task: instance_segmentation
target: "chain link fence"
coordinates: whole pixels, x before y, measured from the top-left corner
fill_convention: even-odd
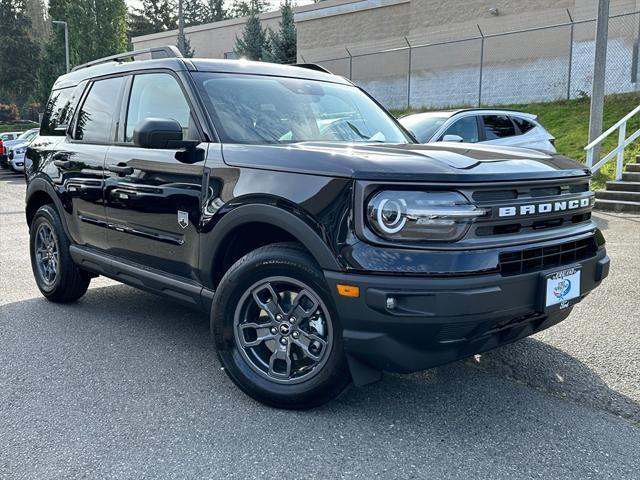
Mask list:
[[[591,91],[595,42],[595,19],[574,21],[568,10],[566,20],[558,24],[503,33],[485,34],[479,25],[477,36],[438,43],[412,44],[408,38],[401,39],[403,45],[373,52],[352,54],[348,45],[342,58],[304,58],[321,65],[336,74],[345,76],[368,91],[388,108],[438,108],[466,106],[482,106],[537,102],[576,98],[586,95]],[[610,16],[607,58],[606,93],[622,93],[640,90],[639,75],[640,12]]]

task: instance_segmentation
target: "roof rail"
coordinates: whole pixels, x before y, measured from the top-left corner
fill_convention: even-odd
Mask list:
[[[320,65],[312,63],[302,63],[300,64],[293,64],[293,66],[317,71],[325,73],[332,74],[333,73]]]
[[[85,68],[109,62],[118,62],[144,54],[151,54],[151,59],[170,58],[181,58],[183,57],[179,50],[174,46],[163,46],[161,47],[155,47],[132,51],[114,55],[91,61],[73,68],[72,71],[76,71]]]

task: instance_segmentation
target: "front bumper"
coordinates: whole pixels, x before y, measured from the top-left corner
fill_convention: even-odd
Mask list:
[[[325,270],[325,276],[333,296],[342,325],[345,351],[349,356],[374,369],[402,373],[414,372],[467,357],[509,343],[547,328],[565,319],[572,309],[545,311],[542,300],[543,281],[546,274],[567,268],[563,267],[512,276],[503,276],[499,273],[451,277],[429,277],[378,275],[358,275]],[[582,267],[580,301],[608,275],[610,261],[604,248],[599,248],[594,256],[574,263]],[[354,298],[339,296],[335,284],[357,285],[360,289],[360,297]],[[387,301],[391,297],[395,299],[395,308],[388,308]]]

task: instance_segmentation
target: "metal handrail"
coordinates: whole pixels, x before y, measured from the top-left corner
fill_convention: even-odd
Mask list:
[[[616,180],[621,180],[624,163],[624,151],[627,146],[640,137],[640,128],[628,137],[626,136],[627,122],[634,116],[640,112],[640,104],[610,128],[586,146],[585,149],[587,157],[587,164],[593,173],[599,170],[601,167],[615,156],[617,157],[616,164]],[[599,145],[610,135],[617,130],[618,132],[618,146],[593,165],[594,148]]]

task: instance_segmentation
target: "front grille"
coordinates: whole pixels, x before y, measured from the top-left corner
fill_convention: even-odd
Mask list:
[[[589,182],[583,178],[569,180],[565,179],[532,184],[518,183],[508,187],[498,188],[494,186],[476,188],[468,193],[478,207],[490,209],[491,214],[485,218],[480,218],[473,224],[468,233],[469,238],[475,237],[488,240],[502,236],[525,235],[544,230],[556,230],[569,227],[590,221],[593,196],[589,189]],[[551,210],[532,213],[530,212],[521,213],[519,209],[524,206],[536,206],[541,204],[550,205],[564,205],[564,209],[557,207]],[[588,207],[567,208],[567,202],[578,199],[583,200],[587,198],[591,199]],[[516,209],[516,214],[501,216],[499,214],[501,207]]]
[[[503,276],[507,276],[533,272],[544,270],[550,268],[562,267],[591,257],[595,255],[597,251],[597,245],[594,237],[575,241],[567,242],[551,246],[527,249],[501,253],[499,259],[499,265],[500,271]]]

